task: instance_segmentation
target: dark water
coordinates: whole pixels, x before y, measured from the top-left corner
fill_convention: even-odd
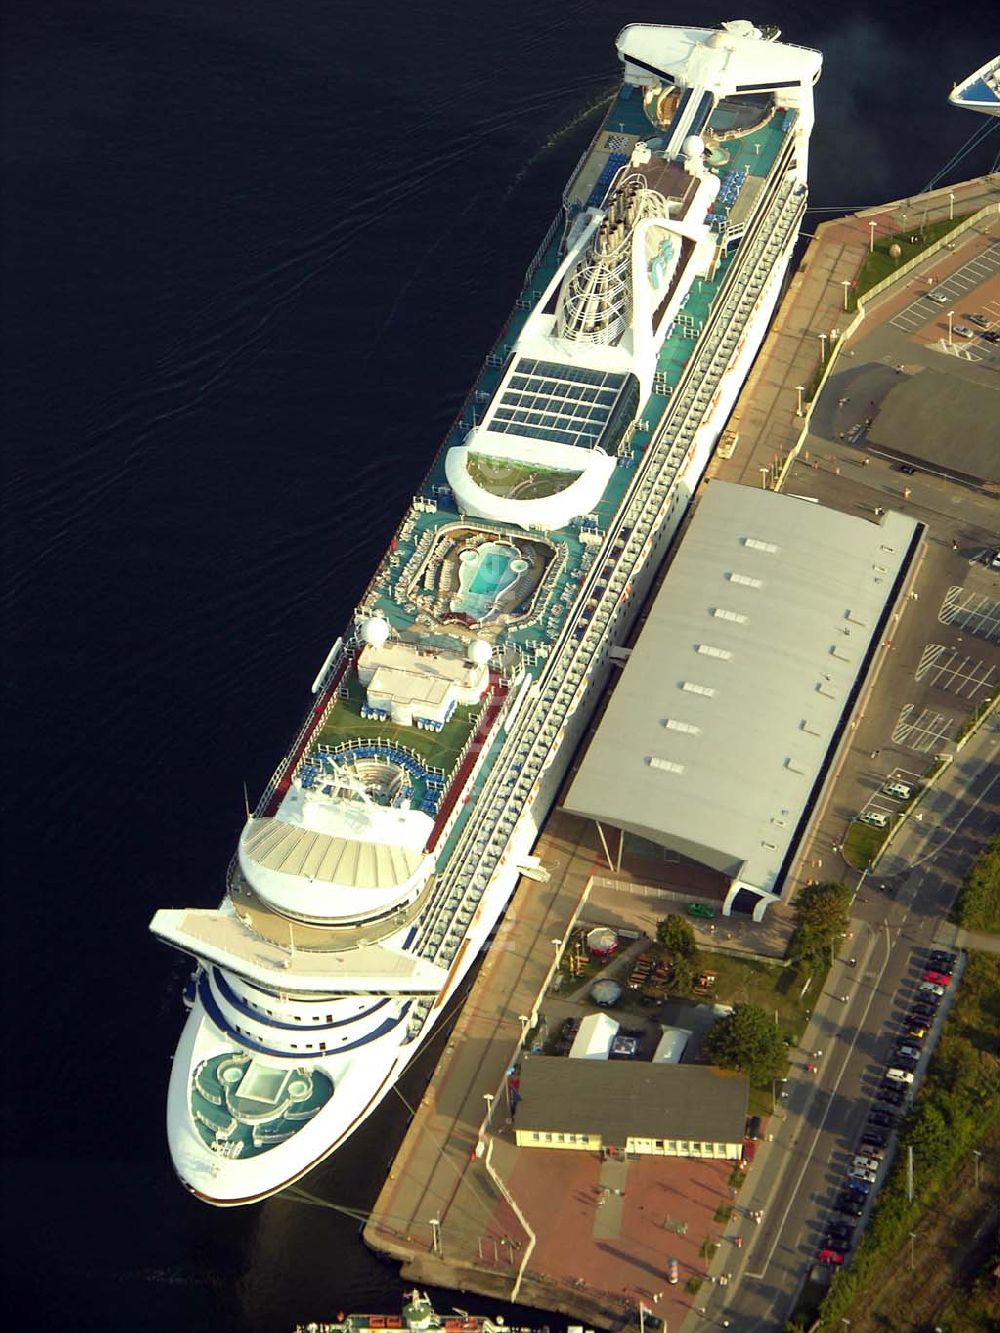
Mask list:
[[[351,5],[334,0],[10,0],[3,25],[3,716],[4,1308],[38,1330],[281,1330],[345,1307],[396,1308],[397,1272],[364,1250],[354,1216],[372,1202],[409,1113],[397,1097],[307,1187],[325,1205],[277,1200],[252,1210],[216,1211],[193,1202],[174,1181],[164,1143],[163,1104],[186,964],[145,933],[155,907],[214,904],[242,817],[242,783],[259,792],[304,709],[309,683],[346,619],[506,311],[616,75],[613,36],[631,18],[710,23],[728,15],[698,0],[674,10],[609,0]],[[813,144],[813,204],[841,210],[920,190],[981,123],[945,105],[950,84],[989,57],[971,24],[943,9],[781,2],[756,17],[827,53]],[[993,154],[984,150],[953,170],[951,180],[987,170]],[[413,1100],[429,1072],[425,1062],[402,1091]]]

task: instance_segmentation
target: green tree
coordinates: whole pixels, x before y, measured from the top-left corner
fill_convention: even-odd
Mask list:
[[[695,974],[693,960],[682,955],[676,955],[673,960],[671,977],[673,992],[679,995],[689,995],[694,984]]]
[[[771,1015],[759,1006],[750,1004],[737,1004],[732,1014],[719,1019],[709,1031],[705,1040],[705,1049],[711,1060],[722,1067],[735,1069],[747,1073],[753,1082],[762,1082],[780,1076],[786,1067],[787,1054],[782,1037]]]
[[[822,883],[805,886],[796,901],[798,919],[792,946],[793,955],[812,963],[822,963],[847,931],[852,891],[845,885],[837,883]]]
[[[696,953],[696,941],[693,929],[689,922],[679,915],[671,914],[660,921],[657,926],[657,942],[677,956],[693,959]]]

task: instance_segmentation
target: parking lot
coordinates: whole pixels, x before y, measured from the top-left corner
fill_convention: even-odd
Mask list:
[[[909,770],[896,766],[885,774],[878,789],[866,802],[859,816],[862,821],[879,827],[889,826],[880,822],[883,815],[889,823],[900,812],[904,805],[919,795],[920,783],[923,775],[917,771]]]
[[[933,642],[924,648],[914,677],[918,681],[926,680],[930,685],[975,703],[990,689],[997,674],[996,667],[980,658],[971,657],[959,648]]]
[[[994,643],[1000,643],[1000,603],[992,597],[958,586],[952,586],[947,591],[938,614],[939,622]]]
[[[898,1005],[885,1032],[882,1057],[871,1062],[861,1079],[861,1093],[869,1100],[866,1124],[849,1139],[837,1143],[831,1154],[828,1181],[835,1193],[827,1217],[810,1240],[816,1262],[822,1266],[839,1267],[847,1261],[856,1238],[856,1228],[865,1226],[870,1203],[881,1185],[893,1159],[897,1121],[905,1113],[929,1059],[960,966],[959,957],[953,953],[922,949],[913,952],[898,994]]]
[[[943,310],[952,309],[958,324],[967,321],[969,313],[979,313],[980,305],[971,311],[964,310],[971,293],[983,283],[1000,272],[1000,244],[994,243],[938,283],[931,277],[927,283],[927,289],[890,320],[891,325],[908,335],[923,327],[933,319],[940,319]],[[1000,313],[983,307],[982,311],[990,321],[989,328],[1000,325]]]
[[[923,754],[934,753],[941,750],[954,736],[958,718],[940,712],[932,707],[924,707],[917,712],[915,705],[907,702],[900,710],[891,734],[893,743]]]

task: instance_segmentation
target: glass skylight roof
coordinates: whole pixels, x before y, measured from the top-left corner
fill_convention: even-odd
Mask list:
[[[492,416],[486,424],[488,430],[589,448],[598,443],[626,379],[626,375],[582,368],[526,358],[519,358],[512,376],[500,399]]]

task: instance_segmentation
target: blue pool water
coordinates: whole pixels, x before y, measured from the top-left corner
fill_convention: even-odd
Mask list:
[[[528,566],[515,546],[500,542],[485,542],[475,550],[462,552],[459,567],[460,592],[452,601],[452,609],[468,614],[478,620],[484,619],[495,607],[500,596],[511,587]]]

